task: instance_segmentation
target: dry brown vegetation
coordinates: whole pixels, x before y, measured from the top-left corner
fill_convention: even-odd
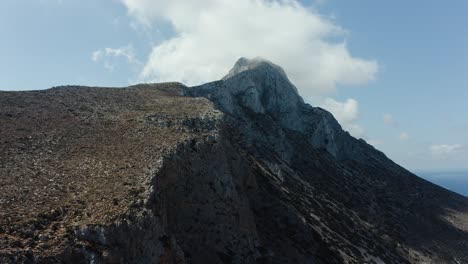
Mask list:
[[[78,226],[92,224],[96,225],[108,223],[125,214],[133,206],[137,206],[145,200],[144,184],[148,179],[147,175],[154,172],[165,153],[180,143],[202,135],[200,131],[187,128],[183,121],[191,120],[218,113],[211,113],[211,104],[208,100],[180,96],[181,85],[176,83],[141,85],[129,88],[113,89],[78,87],[61,87],[43,91],[19,92],[0,92],[0,251],[6,252],[11,248],[36,251],[59,250],[64,238]]]

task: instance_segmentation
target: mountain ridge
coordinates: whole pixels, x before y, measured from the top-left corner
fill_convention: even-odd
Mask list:
[[[0,92],[0,170],[0,261],[7,263],[248,263],[460,263],[467,262],[466,245],[468,238],[468,199],[423,180],[399,166],[363,140],[356,139],[346,133],[328,111],[305,104],[279,66],[257,58],[252,60],[240,59],[227,76],[221,80],[194,87],[187,87],[179,83],[143,84],[121,89],[106,89],[87,87],[70,87],[30,92]]]

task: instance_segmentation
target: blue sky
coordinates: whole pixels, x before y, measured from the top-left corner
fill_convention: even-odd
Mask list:
[[[53,86],[69,84],[104,86],[124,86],[138,82],[177,80],[190,84],[213,80],[222,76],[239,56],[262,56],[284,67],[286,71],[308,102],[328,108],[353,135],[364,138],[397,162],[412,170],[453,170],[468,169],[468,42],[468,1],[370,1],[341,1],[335,0],[305,1],[294,4],[282,2],[272,6],[267,0],[261,0],[254,4],[248,0],[231,1],[221,0],[183,1],[109,0],[105,1],[85,0],[4,0],[0,5],[0,90],[18,90],[45,89]]]
[[[468,168],[468,163],[466,150],[468,126],[468,78],[466,74],[468,67],[468,18],[465,11],[468,10],[468,1],[375,1],[365,0],[357,5],[351,1],[330,1],[328,5],[323,5],[324,12],[334,15],[339,22],[351,31],[348,41],[350,50],[359,55],[366,56],[375,56],[381,65],[376,82],[372,82],[365,87],[349,90],[342,90],[338,97],[347,97],[351,96],[361,102],[361,121],[367,125],[368,133],[384,141],[380,147],[392,158],[414,170]],[[427,153],[429,145],[463,145],[452,153],[433,155]],[[378,123],[384,113],[392,114],[395,124],[389,127]],[[409,134],[410,139],[402,141],[397,139],[397,135],[403,131]]]

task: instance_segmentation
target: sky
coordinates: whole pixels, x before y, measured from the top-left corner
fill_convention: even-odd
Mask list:
[[[356,1],[321,0],[298,1],[290,0],[202,0],[198,1],[178,0],[3,0],[0,4],[0,90],[27,90],[44,89],[60,85],[123,86],[143,82],[180,81],[188,85],[194,85],[219,79],[228,71],[239,57],[262,57],[282,66],[305,100],[312,105],[323,107],[332,112],[344,128],[356,137],[363,138],[396,162],[413,171],[468,170],[468,51],[468,2],[461,0],[439,1],[425,0],[405,1],[401,0],[385,1],[364,0]]]

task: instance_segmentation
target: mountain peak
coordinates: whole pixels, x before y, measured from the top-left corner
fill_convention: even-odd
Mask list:
[[[267,114],[275,117],[276,119],[281,120],[282,124],[291,129],[299,129],[301,126],[299,116],[300,110],[304,103],[296,88],[290,81],[281,67],[265,59],[258,57],[251,59],[243,57],[238,60],[230,71],[221,81],[188,89],[186,93],[195,96],[203,96],[211,98],[216,102],[221,109],[233,115],[237,115],[243,112],[243,109],[248,109],[254,113]]]
[[[282,76],[282,77],[287,79],[287,76],[284,70],[279,66],[267,60],[260,57],[256,57],[251,59],[242,57],[237,60],[237,61],[233,67],[226,76],[223,77],[222,80],[226,80],[230,78],[243,72],[252,70],[261,69],[265,69],[269,71],[269,72],[273,72]]]
[[[190,96],[205,97],[216,103],[219,109],[239,119],[249,120],[248,116],[252,113],[262,115],[272,119],[282,128],[305,134],[313,147],[325,149],[333,156],[339,159],[350,158],[357,160],[363,160],[361,156],[354,154],[356,149],[361,149],[363,145],[356,142],[341,127],[332,114],[323,109],[306,104],[291,81],[290,81],[281,67],[265,59],[258,57],[251,59],[242,57],[235,64],[228,74],[220,81],[186,89],[185,94]]]

